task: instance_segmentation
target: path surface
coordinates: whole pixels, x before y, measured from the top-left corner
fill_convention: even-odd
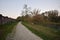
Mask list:
[[[21,22],[19,22],[16,27],[16,29],[14,33],[11,33],[10,37],[7,37],[7,39],[6,40],[43,40],[39,37],[32,33],[31,31],[27,29],[25,26],[21,24]],[[14,34],[14,35],[13,34]],[[13,35],[13,36],[12,36]]]

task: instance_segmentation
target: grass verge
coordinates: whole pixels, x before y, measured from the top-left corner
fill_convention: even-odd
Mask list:
[[[5,39],[9,32],[10,33],[11,33],[14,27],[18,22],[12,22],[8,23],[5,24],[1,25],[0,26],[0,40],[5,40]]]
[[[40,37],[45,40],[60,40],[60,30],[58,30],[51,28],[38,25],[32,24],[26,22],[22,22],[22,24],[26,26],[27,28]]]

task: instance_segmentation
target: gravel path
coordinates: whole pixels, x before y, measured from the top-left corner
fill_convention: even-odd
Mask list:
[[[21,22],[18,23],[16,27],[16,29],[14,33],[11,33],[10,37],[7,37],[7,40],[43,40],[41,38],[32,33],[31,31],[26,28],[24,25],[21,24]],[[13,34],[14,34],[14,35]],[[13,36],[12,35],[13,35]]]

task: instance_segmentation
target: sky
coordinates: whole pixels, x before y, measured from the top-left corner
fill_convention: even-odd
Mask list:
[[[24,4],[27,4],[30,8],[31,6],[31,10],[34,9],[40,9],[41,11],[42,12],[50,10],[56,10],[60,11],[60,0],[0,0],[0,14],[2,14],[2,15],[14,18],[16,18],[21,15],[21,11],[23,10]]]

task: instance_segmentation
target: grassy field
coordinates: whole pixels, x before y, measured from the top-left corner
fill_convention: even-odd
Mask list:
[[[12,32],[12,30],[14,27],[18,22],[11,22],[9,23],[5,23],[7,24],[0,25],[0,40],[5,40],[5,39],[8,34],[8,33]]]
[[[21,23],[27,27],[27,28],[40,37],[45,40],[60,40],[60,30],[57,30],[52,28],[46,27],[39,25],[31,24],[24,22]]]

